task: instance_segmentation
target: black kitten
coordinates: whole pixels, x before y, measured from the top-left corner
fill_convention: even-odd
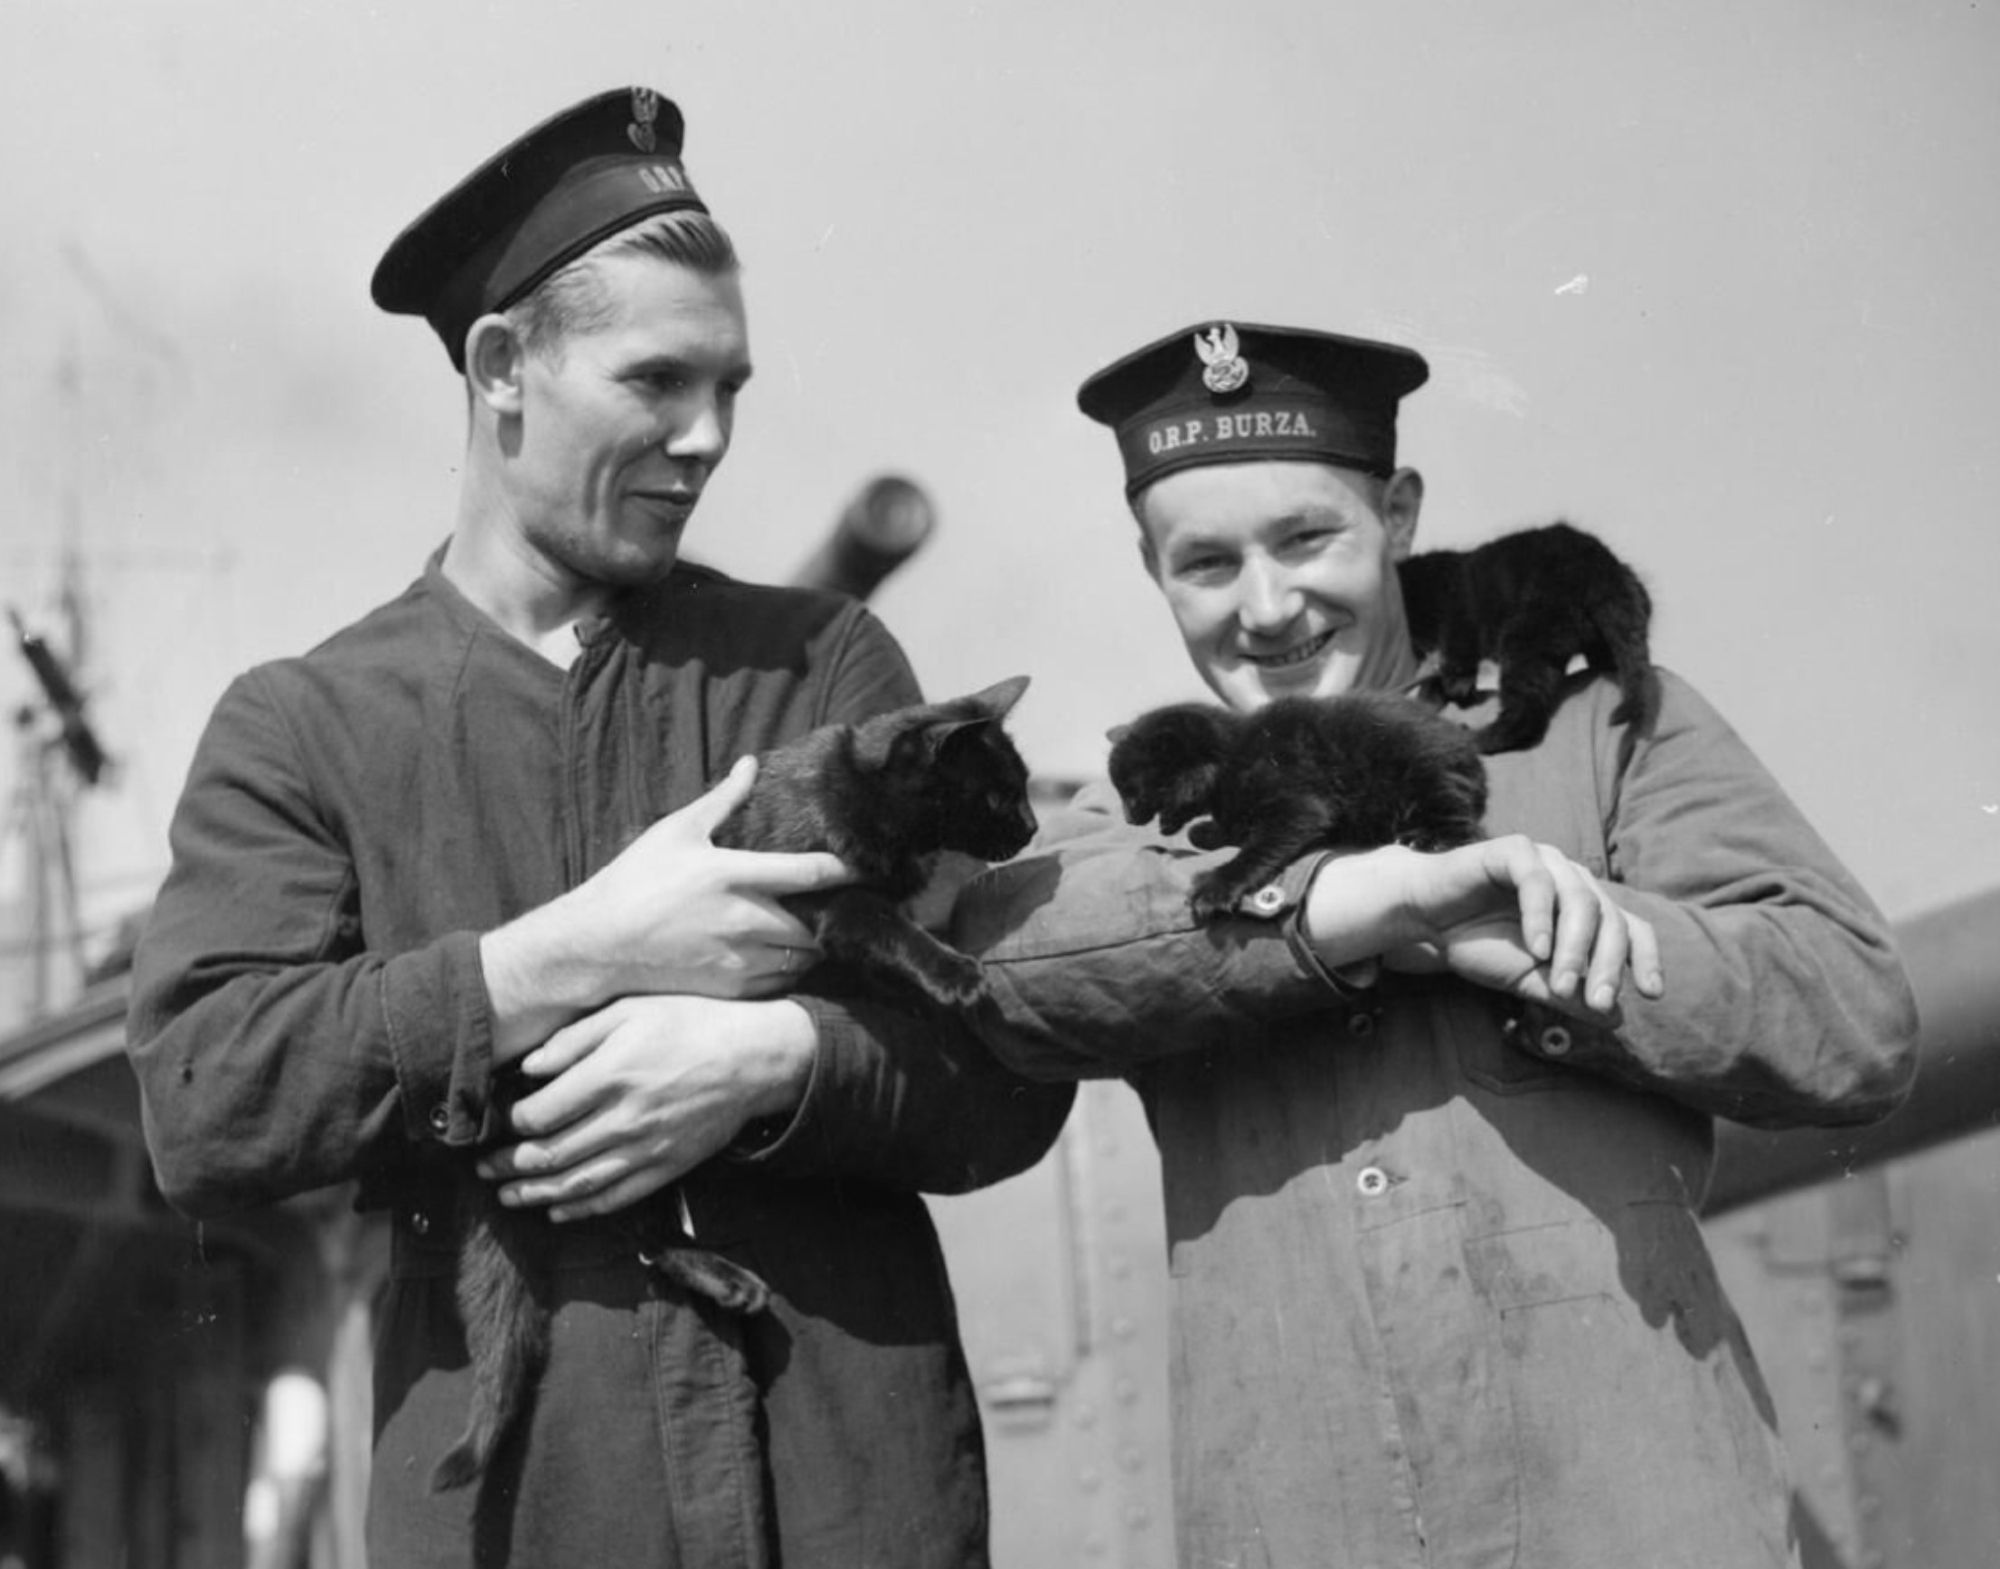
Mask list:
[[[1018,677],[968,697],[900,709],[856,724],[827,726],[761,755],[751,794],[711,837],[718,846],[765,851],[832,851],[859,875],[856,885],[790,900],[828,957],[869,984],[945,1008],[966,1008],[982,994],[979,965],[918,927],[898,906],[923,888],[934,852],[948,850],[990,861],[1007,859],[1025,846],[1035,830],[1026,766],[1000,722],[1025,690],[1028,678]],[[546,1255],[551,1224],[544,1216],[502,1208],[491,1186],[468,1171],[459,1176],[461,1227],[457,1292],[474,1382],[466,1432],[433,1470],[434,1490],[461,1487],[481,1475],[547,1360],[551,1288]],[[753,1272],[689,1243],[673,1217],[676,1189],[644,1205],[641,1232],[655,1247],[641,1256],[659,1272],[730,1311],[759,1311],[768,1303],[768,1288]]]
[[[1595,670],[1614,675],[1623,697],[1612,718],[1649,727],[1657,711],[1658,689],[1648,650],[1651,598],[1635,573],[1596,537],[1562,522],[1508,534],[1470,550],[1420,553],[1398,564],[1411,639],[1419,656],[1439,652],[1437,680],[1445,698],[1459,707],[1475,704],[1478,666],[1486,658],[1499,665],[1500,705],[1495,721],[1474,734],[1483,753],[1533,747],[1545,733],[1567,670],[1579,654]]]
[[[1238,856],[1196,879],[1190,905],[1203,919],[1225,912],[1309,849],[1402,843],[1424,851],[1448,848],[1478,839],[1488,785],[1472,734],[1409,699],[1389,693],[1357,692],[1329,698],[1284,698],[1244,715],[1203,703],[1175,705],[1151,711],[1115,733],[1108,770],[1132,823],[1157,818],[1162,831],[1172,833],[1205,816],[1190,835],[1203,849],[1236,844]]]

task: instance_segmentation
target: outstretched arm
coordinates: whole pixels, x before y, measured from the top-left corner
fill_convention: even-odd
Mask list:
[[[1094,785],[1048,822],[1031,853],[978,879],[960,900],[954,926],[958,940],[984,959],[993,999],[976,1023],[1002,1058],[1025,1073],[1056,1079],[1119,1075],[1155,1057],[1181,1052],[1236,1049],[1285,1017],[1352,1007],[1358,994],[1341,976],[1386,961],[1410,968],[1449,968],[1476,982],[1588,1012],[1587,1004],[1556,989],[1560,972],[1589,978],[1586,994],[1612,989],[1611,1010],[1626,991],[1662,984],[1647,930],[1601,896],[1596,884],[1557,851],[1516,838],[1430,855],[1394,847],[1305,859],[1240,902],[1238,915],[1210,922],[1192,915],[1189,894],[1199,875],[1231,852],[1200,852],[1121,822],[1108,791]]]

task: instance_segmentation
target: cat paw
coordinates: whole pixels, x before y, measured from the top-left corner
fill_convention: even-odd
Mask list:
[[[1503,718],[1471,733],[1480,753],[1489,755],[1530,749],[1539,743],[1546,733],[1548,720],[1545,715],[1538,722],[1534,718],[1518,719]]]
[[[1191,911],[1197,919],[1206,922],[1233,913],[1239,900],[1247,890],[1238,879],[1211,872],[1196,880],[1191,890],[1189,901]]]
[[[1205,818],[1193,824],[1188,831],[1189,843],[1197,849],[1206,851],[1224,848],[1232,843],[1213,820]]]
[[[758,1275],[715,1254],[696,1248],[674,1247],[652,1255],[641,1254],[642,1260],[658,1273],[728,1311],[743,1314],[761,1312],[769,1305],[770,1288]]]
[[[953,962],[941,962],[928,967],[923,979],[926,994],[940,1006],[955,1011],[970,1009],[984,997],[986,990],[983,970],[977,961],[963,955],[953,956]]]

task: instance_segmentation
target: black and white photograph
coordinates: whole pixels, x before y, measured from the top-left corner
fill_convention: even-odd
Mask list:
[[[11,0],[0,20],[0,1173],[0,1569],[1994,1569],[2000,1553],[2000,326],[2000,10],[1979,0],[1879,4],[1088,0],[424,0]]]

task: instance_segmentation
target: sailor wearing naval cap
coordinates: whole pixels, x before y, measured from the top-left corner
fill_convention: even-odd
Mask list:
[[[681,159],[685,128],[680,108],[650,88],[637,87],[600,93],[544,121],[481,164],[408,226],[387,249],[374,273],[370,292],[384,311],[425,316],[442,340],[456,368],[464,369],[464,332],[478,316],[514,305],[566,264],[650,215],[680,211],[707,214]]]
[[[1664,673],[1658,722],[1621,718],[1616,685],[1587,673],[1568,682],[1544,739],[1488,758],[1488,840],[1436,854],[1389,846],[1304,857],[1213,924],[1192,918],[1190,888],[1217,859],[1124,819],[1109,789],[1086,789],[1021,858],[976,881],[959,901],[956,936],[983,958],[990,1000],[980,1025],[1004,1059],[1041,1078],[1127,1073],[1144,1098],[1161,1157],[1170,1265],[1176,1539],[1181,1564],[1652,1566],[1796,1566],[1796,1532],[1771,1403],[1695,1224],[1718,1114],[1770,1124],[1869,1120],[1895,1107],[1913,1066],[1914,1010],[1880,915],[1729,727],[1684,683]],[[1397,407],[1426,377],[1413,350],[1330,333],[1211,318],[1163,337],[1087,379],[1078,403],[1114,433],[1144,559],[1200,675],[1231,710],[1408,685],[1417,672],[1398,585],[1424,492],[1396,451]],[[1299,780],[1301,818],[1320,804]]]
[[[214,713],[175,821],[175,863],[139,957],[130,1037],[163,1190],[197,1216],[358,1178],[360,1205],[391,1212],[394,1262],[377,1329],[369,1549],[375,1566],[868,1564],[953,1569],[985,1561],[986,1500],[978,1415],[921,1189],[974,1187],[1033,1163],[1059,1130],[1071,1092],[1021,1084],[960,1029],[872,1002],[784,994],[818,956],[784,899],[848,880],[836,857],[719,851],[709,841],[752,777],[732,762],[828,722],[857,720],[919,698],[903,653],[862,606],[840,597],[741,585],[679,560],[682,534],[726,452],[752,359],[735,251],[687,177],[680,110],[645,87],[602,93],[542,123],[477,167],[394,240],[373,277],[379,305],[429,321],[468,391],[469,433],[451,538],[404,594],[302,657],[261,667],[231,687]],[[434,1468],[466,1428],[474,1394],[453,1286],[466,1181],[486,1183],[529,1227],[508,1254],[532,1281],[526,1400],[471,1485],[433,1487]],[[691,1227],[701,1246],[763,1275],[770,1309],[733,1316],[641,1262]],[[487,1312],[495,1277],[473,1274],[463,1303]]]
[[[1424,488],[1416,471],[1396,466],[1396,419],[1400,399],[1426,381],[1426,361],[1408,348],[1325,332],[1214,320],[1159,339],[1092,375],[1077,395],[1082,412],[1112,428],[1124,466],[1127,496],[1141,521],[1144,559],[1173,610],[1196,668],[1225,702],[1242,709],[1285,695],[1327,695],[1359,685],[1397,687],[1415,677],[1393,568],[1413,539]],[[1234,558],[1226,577],[1215,571],[1217,548]]]

